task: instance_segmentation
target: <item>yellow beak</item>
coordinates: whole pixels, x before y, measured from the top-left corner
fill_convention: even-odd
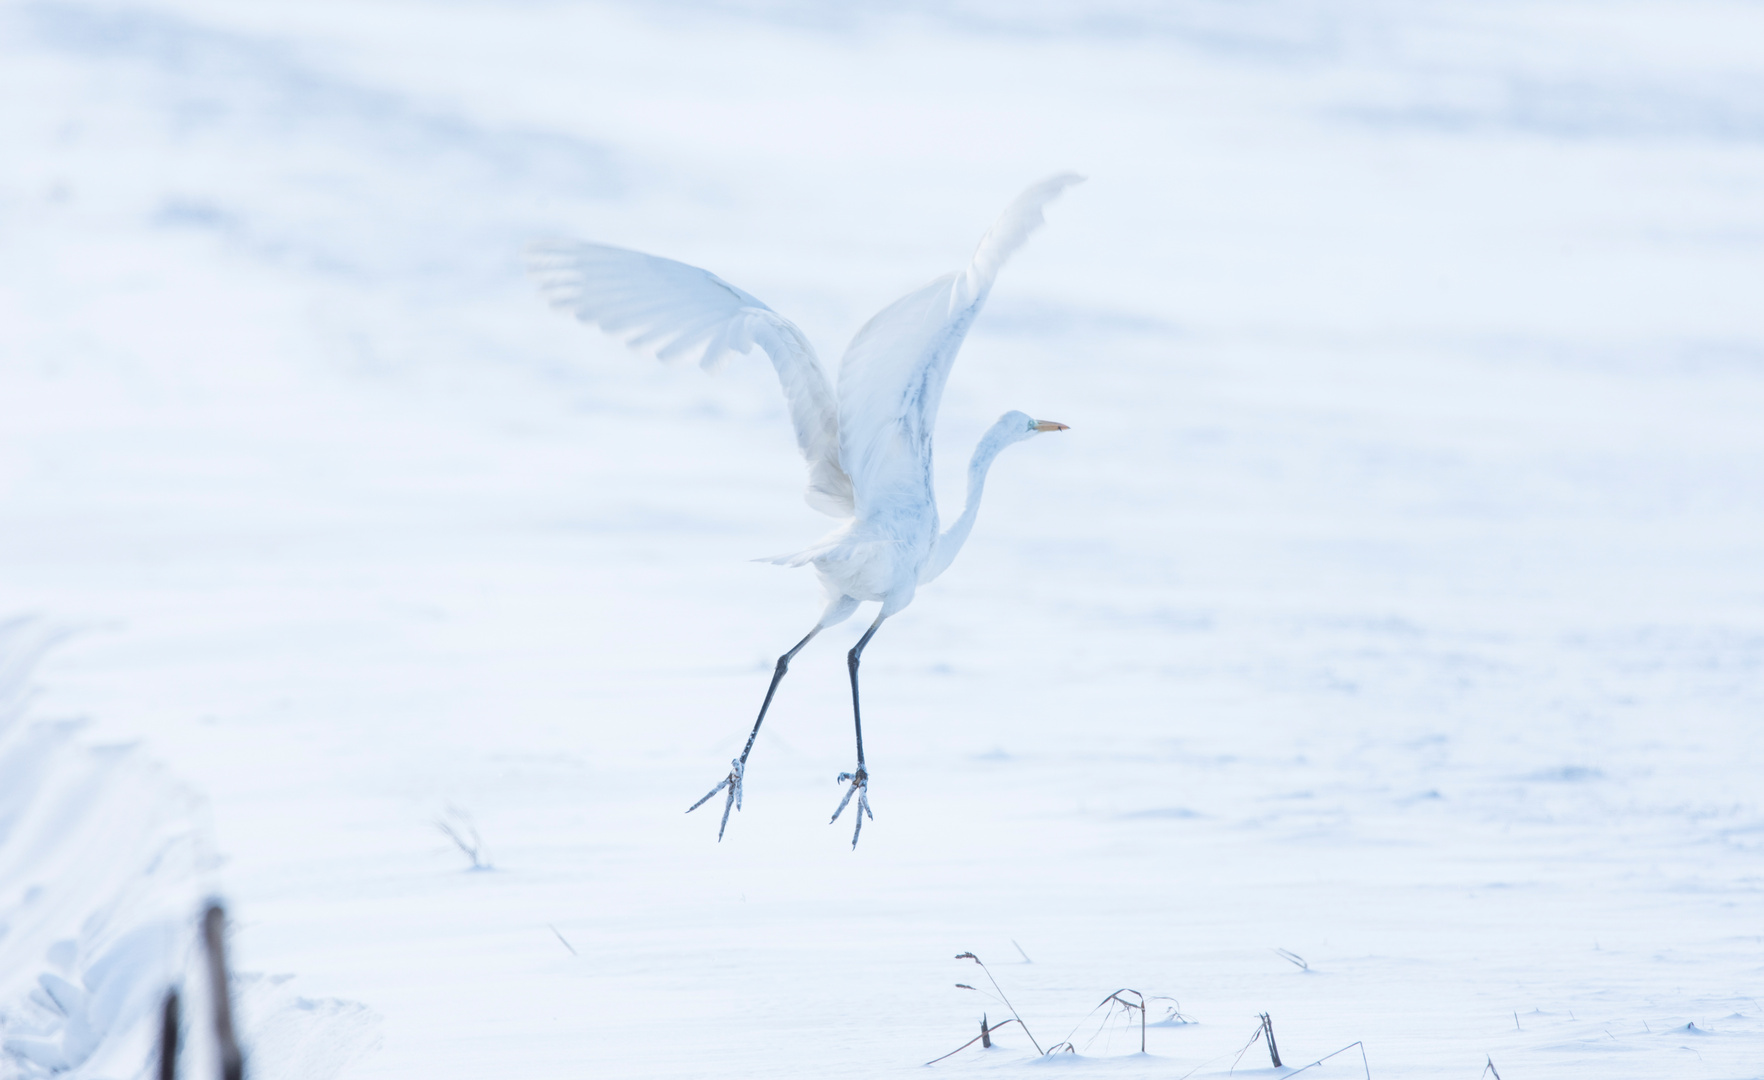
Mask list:
[[[1038,421],[1035,426],[1035,430],[1039,432],[1059,431],[1068,430],[1068,425],[1052,421]]]

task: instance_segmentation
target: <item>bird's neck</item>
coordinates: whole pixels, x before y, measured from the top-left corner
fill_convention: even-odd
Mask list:
[[[968,468],[967,498],[963,512],[939,538],[920,576],[920,583],[929,582],[946,570],[967,540],[976,520],[988,472],[999,453],[1014,441],[1014,425],[1007,425],[1001,422],[988,431],[975,449]]]

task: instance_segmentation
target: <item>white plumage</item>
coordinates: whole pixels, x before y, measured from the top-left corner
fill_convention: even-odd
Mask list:
[[[960,518],[940,535],[932,473],[932,437],[941,396],[956,354],[1006,260],[1043,221],[1042,207],[1082,177],[1063,173],[1032,186],[1012,202],[980,242],[967,268],[943,276],[886,307],[857,332],[841,361],[836,394],[809,342],[797,327],[758,299],[701,268],[599,243],[547,242],[531,248],[529,266],[549,302],[663,360],[695,355],[706,368],[758,346],[771,360],[786,398],[799,449],[809,466],[808,505],[842,521],[832,533],[802,552],[772,560],[786,566],[814,565],[827,593],[827,606],[807,636],[780,658],[752,733],[729,775],[691,809],[728,788],[719,840],[732,808],[740,808],[744,766],[789,660],[822,630],[847,619],[862,601],[880,601],[879,616],[849,654],[858,768],[839,777],[850,784],[832,820],[858,795],[854,849],[869,811],[857,682],[858,660],[881,622],[910,603],[918,587],[946,569],[973,527],[988,468],[1005,446],[1064,425],[1007,412],[982,438],[970,463],[967,503]]]

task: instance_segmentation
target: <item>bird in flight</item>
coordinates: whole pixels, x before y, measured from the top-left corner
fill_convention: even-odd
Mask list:
[[[809,473],[807,504],[841,522],[830,534],[803,551],[769,560],[788,567],[815,566],[827,604],[809,633],[779,658],[752,731],[728,774],[687,812],[727,790],[718,840],[741,802],[745,767],[774,695],[793,658],[824,629],[847,620],[863,601],[881,602],[875,620],[848,654],[856,748],[856,769],[837,778],[847,788],[831,820],[835,823],[856,796],[854,850],[869,810],[858,684],[860,656],[884,621],[910,604],[917,590],[947,569],[974,526],[989,468],[1002,449],[1045,432],[1066,430],[1066,425],[1008,411],[982,436],[969,465],[966,505],[951,527],[940,532],[932,475],[932,438],[940,399],[956,354],[988,296],[1000,267],[1043,221],[1042,207],[1082,177],[1066,173],[1040,181],[1018,196],[981,240],[967,268],[940,277],[885,308],[860,329],[844,353],[836,385],[829,381],[810,343],[797,327],[758,299],[706,271],[676,261],[603,244],[561,241],[536,243],[529,251],[529,267],[549,303],[664,361],[693,354],[708,369],[730,354],[761,349],[773,363]]]

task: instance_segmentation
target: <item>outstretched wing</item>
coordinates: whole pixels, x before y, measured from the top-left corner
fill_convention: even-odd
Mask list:
[[[967,269],[941,277],[894,303],[872,318],[854,338],[844,355],[838,381],[840,457],[855,491],[856,513],[865,517],[899,497],[931,497],[931,441],[941,395],[956,354],[987,297],[1000,267],[1043,221],[1042,207],[1067,187],[1084,179],[1076,174],[1061,174],[1035,184],[1013,201],[981,241]]]
[[[811,507],[835,517],[850,517],[854,512],[851,481],[839,465],[839,415],[832,390],[811,345],[797,327],[756,298],[704,270],[683,263],[607,245],[573,242],[542,242],[529,248],[528,267],[549,303],[664,361],[696,354],[702,367],[711,368],[731,353],[746,353],[757,345],[770,357],[784,393],[800,449],[808,464],[811,479],[805,497]]]

